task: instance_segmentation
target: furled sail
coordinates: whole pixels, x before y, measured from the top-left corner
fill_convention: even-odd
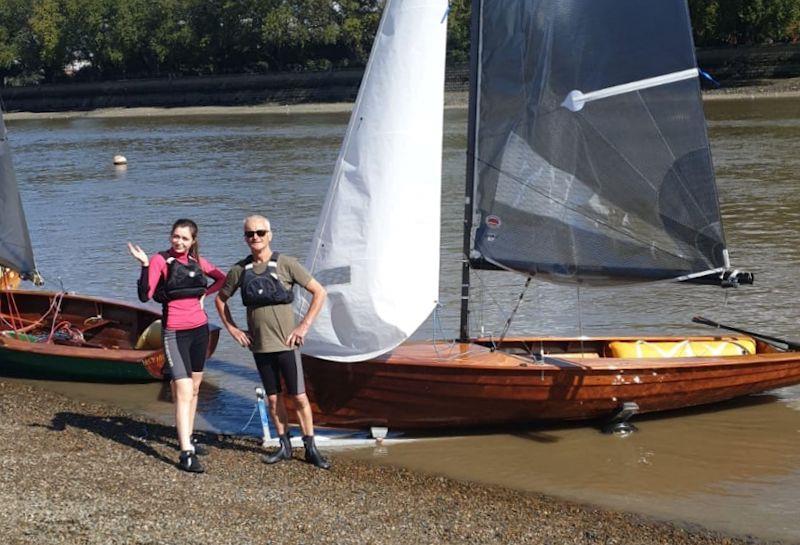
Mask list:
[[[555,280],[598,283],[668,279],[711,272],[721,273],[728,265],[713,168],[703,113],[688,11],[685,0],[530,0],[484,0],[481,5],[474,177],[475,203],[473,261],[476,266],[495,266]]]
[[[336,361],[361,361],[389,351],[408,338],[432,312],[438,296],[441,166],[445,48],[448,4],[446,0],[388,0],[387,2],[312,243],[307,267],[329,292],[326,304],[305,340],[303,353]],[[304,312],[310,303],[307,297],[299,300],[299,312]]]
[[[23,278],[33,278],[38,276],[35,270],[34,257],[21,200],[13,167],[10,148],[7,139],[6,127],[0,113],[0,266],[10,268],[20,273]]]

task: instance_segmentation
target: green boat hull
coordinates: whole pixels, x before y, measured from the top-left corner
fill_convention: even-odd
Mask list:
[[[114,383],[150,382],[158,380],[149,374],[142,363],[135,362],[113,361],[109,360],[68,357],[57,355],[46,355],[10,350],[0,347],[0,375],[6,376],[38,379]]]

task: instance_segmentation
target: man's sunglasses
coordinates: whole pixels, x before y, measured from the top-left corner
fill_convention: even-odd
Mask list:
[[[268,230],[247,230],[249,231],[244,231],[244,234],[246,238],[252,238],[256,235],[258,235],[258,237],[263,238],[268,232]]]

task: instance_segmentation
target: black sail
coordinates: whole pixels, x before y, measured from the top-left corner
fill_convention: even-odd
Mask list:
[[[499,267],[560,281],[604,283],[669,279],[727,267],[727,256],[716,187],[701,99],[688,11],[685,0],[485,0],[476,4],[481,11],[475,129],[474,180],[475,199],[473,265]],[[582,105],[569,102],[577,90],[587,99]]]
[[[14,269],[27,279],[36,277],[33,252],[12,163],[10,148],[7,139],[5,124],[0,113],[0,266]]]

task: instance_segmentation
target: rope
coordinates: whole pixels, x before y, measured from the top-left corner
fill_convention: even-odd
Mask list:
[[[55,331],[56,325],[56,318],[60,310],[61,303],[64,296],[64,292],[60,292],[54,296],[47,311],[34,321],[28,320],[22,317],[12,293],[6,292],[6,297],[9,310],[8,314],[0,313],[0,318],[4,324],[10,327],[15,334],[24,333],[33,330],[42,325],[50,314],[54,312],[53,321],[50,334],[47,338],[50,339]],[[28,325],[24,324],[28,321]]]
[[[247,422],[237,433],[240,434],[244,432],[250,425],[252,422],[254,417],[258,410],[258,402],[256,402],[254,406],[253,410]]]

